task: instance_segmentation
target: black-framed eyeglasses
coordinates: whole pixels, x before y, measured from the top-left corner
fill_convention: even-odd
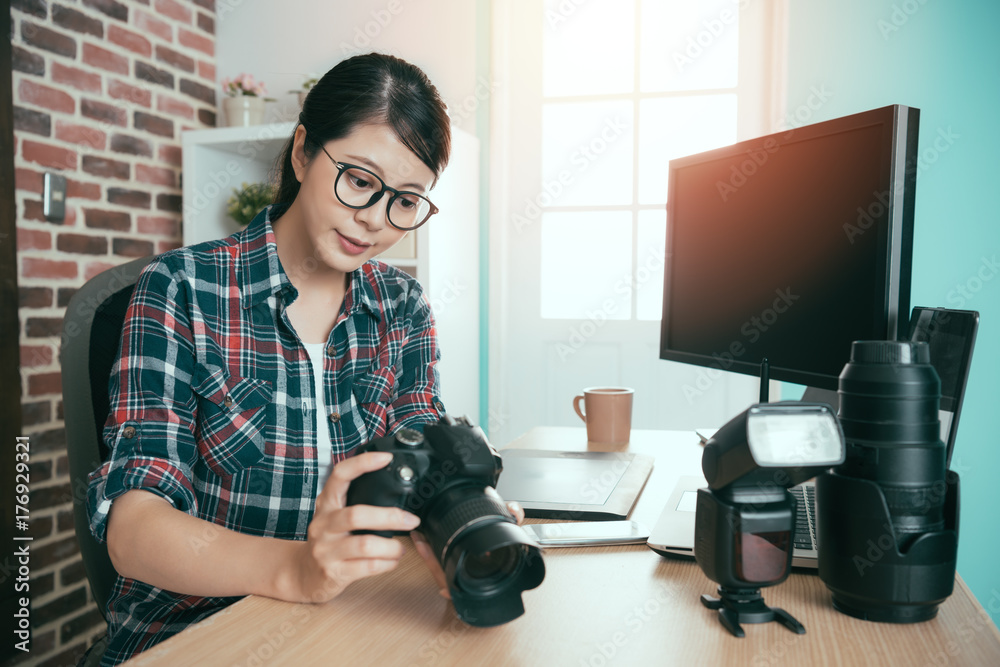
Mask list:
[[[334,184],[334,192],[340,202],[350,208],[357,210],[370,207],[378,202],[386,192],[392,193],[387,204],[387,220],[395,228],[406,231],[417,229],[439,210],[430,200],[418,193],[398,190],[387,185],[378,175],[366,168],[338,161],[327,152],[324,146],[320,146],[339,171]]]

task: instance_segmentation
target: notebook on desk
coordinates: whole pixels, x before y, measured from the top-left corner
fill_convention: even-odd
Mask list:
[[[619,520],[627,518],[652,471],[653,461],[651,457],[627,452],[565,451],[522,449],[505,449],[501,452],[503,460],[503,469],[496,490],[504,500],[519,502],[528,518],[545,518],[567,520]]]

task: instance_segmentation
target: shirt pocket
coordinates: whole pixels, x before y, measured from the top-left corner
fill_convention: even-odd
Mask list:
[[[198,398],[196,437],[200,454],[210,468],[220,476],[232,476],[243,469],[258,464],[264,456],[264,434],[266,422],[266,406],[271,402],[273,389],[269,381],[233,376],[224,368],[199,364],[196,370],[193,389]]]
[[[396,386],[396,376],[394,368],[390,366],[385,366],[356,377],[353,382],[352,393],[359,410],[367,432],[362,436],[365,441],[384,436],[387,431],[389,406],[394,398]]]

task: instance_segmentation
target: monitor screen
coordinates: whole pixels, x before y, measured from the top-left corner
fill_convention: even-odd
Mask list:
[[[769,359],[771,378],[833,390],[854,340],[896,338],[899,314],[908,315],[918,120],[918,109],[893,106],[793,129],[670,162],[667,213],[667,240],[660,358],[756,375],[764,358]]]

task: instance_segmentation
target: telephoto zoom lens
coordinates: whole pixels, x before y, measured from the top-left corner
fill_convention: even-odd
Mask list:
[[[868,620],[903,623],[923,621],[936,616],[937,605],[952,593],[957,552],[958,475],[947,471],[946,448],[940,437],[940,378],[930,362],[929,348],[926,342],[856,341],[839,380],[840,421],[847,445],[845,462],[817,479],[819,575],[832,593],[835,608],[847,614]]]
[[[942,530],[944,523],[942,510],[945,496],[946,448],[940,437],[939,405],[940,401],[940,380],[930,361],[927,343],[877,341],[854,342],[851,361],[840,375],[840,419],[847,443],[846,462],[836,470],[841,475],[871,480],[880,486],[885,497],[899,549],[904,553],[911,542],[924,533]]]

